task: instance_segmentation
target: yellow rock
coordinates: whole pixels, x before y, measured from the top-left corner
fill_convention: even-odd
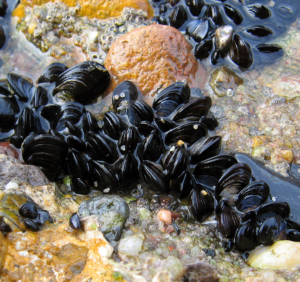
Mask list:
[[[284,159],[290,163],[292,162],[294,157],[293,152],[294,151],[288,150],[281,150],[281,152],[280,152],[283,159]]]
[[[285,240],[281,240],[283,241],[278,241],[271,246],[267,246],[261,247],[252,252],[248,259],[247,263],[252,267],[257,268],[285,269],[293,267],[300,267],[300,258],[299,254],[300,250],[300,242],[296,242]]]

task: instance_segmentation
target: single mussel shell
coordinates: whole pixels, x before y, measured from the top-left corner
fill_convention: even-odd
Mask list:
[[[4,46],[6,41],[6,35],[4,29],[2,25],[0,25],[0,48],[1,50]]]
[[[276,44],[258,44],[256,47],[260,52],[265,53],[272,53],[281,52],[279,51],[283,52],[282,49],[282,47]]]
[[[117,110],[119,107],[123,102],[136,101],[138,97],[138,90],[136,86],[133,82],[129,81],[124,81],[117,85],[117,86],[113,92],[112,101],[114,109]]]
[[[286,232],[286,240],[294,241],[296,242],[300,242],[300,231],[292,229],[288,229]],[[1,226],[0,229],[1,231]]]
[[[268,185],[263,181],[254,181],[246,187],[242,189],[239,193],[237,197],[236,206],[238,210],[244,212],[247,210],[251,210],[255,209],[265,202],[267,199],[270,193],[270,189]]]
[[[273,34],[273,31],[270,29],[264,26],[258,25],[254,26],[252,26],[246,29],[245,28],[245,32],[249,33],[254,36],[259,37],[265,37]]]
[[[222,196],[229,197],[238,193],[246,186],[247,186],[250,180],[251,176],[251,171],[250,167],[246,164],[242,163],[237,163],[229,168],[220,179],[216,187],[215,192],[215,196],[218,201]],[[226,193],[227,195],[224,194]]]
[[[263,5],[256,4],[254,5],[248,5],[246,6],[250,14],[256,18],[261,19],[266,19],[270,17],[271,15],[271,11]]]
[[[185,6],[180,5],[176,7],[175,7],[173,11],[171,13],[169,17],[170,25],[178,29],[179,28],[183,25],[188,18],[187,12],[186,11],[184,7]]]
[[[85,177],[88,171],[88,162],[86,158],[79,152],[72,148],[68,148],[68,152],[66,157],[65,168],[66,174],[70,175],[74,177],[83,178]]]
[[[169,2],[171,6],[175,6],[176,4],[180,2],[180,0],[168,0],[168,2]]]
[[[288,203],[284,202],[274,202],[272,203],[267,203],[260,206],[256,213],[257,214],[256,219],[256,220],[258,223],[262,223],[264,221],[268,218],[274,216],[279,215],[284,219],[288,217],[290,213],[290,207]]]
[[[215,46],[218,53],[223,57],[225,57],[227,54],[232,44],[232,39],[234,31],[231,25],[225,25],[220,27],[219,26],[216,30],[215,35]]]
[[[213,213],[214,209],[214,199],[210,191],[198,185],[195,189],[192,190],[190,198],[190,207],[191,213],[196,220],[200,222],[202,222],[205,220]]]
[[[12,73],[8,73],[6,77],[7,77],[7,82],[8,80],[10,86],[14,92],[20,100],[26,102],[31,100],[33,93],[33,91],[34,87],[29,78],[26,78],[16,74]]]
[[[194,164],[215,156],[219,154],[221,150],[222,138],[221,136],[214,136],[207,138],[204,142],[200,140],[194,144],[191,148],[189,153],[191,157],[191,163]]]
[[[79,137],[78,137],[74,135],[67,135],[66,137],[65,135],[65,140],[70,147],[80,152],[84,152],[86,147],[85,146],[84,140],[83,142]]]
[[[188,102],[190,98],[190,94],[191,92],[189,87],[187,83],[185,82],[176,82],[159,92],[153,102],[152,108],[156,111],[156,114],[162,117],[165,117],[171,114],[180,104]]]
[[[217,224],[218,228],[224,237],[229,238],[233,238],[237,229],[240,227],[241,223],[239,215],[224,201],[220,201],[217,206],[216,209],[216,214]]]
[[[215,130],[216,128],[219,124],[218,120],[217,120],[214,115],[210,110],[206,116],[202,116],[199,121],[207,126],[207,128],[211,131]]]
[[[0,231],[3,233],[8,233],[13,231],[9,225],[10,224],[8,224],[5,222],[4,221],[0,221]]]
[[[186,28],[186,33],[191,37],[197,42],[200,42],[206,37],[209,30],[209,21],[206,19],[198,19],[190,22],[189,23]]]
[[[10,96],[11,94],[9,87],[7,83],[7,80],[3,80],[5,81],[0,81],[0,95],[6,96]]]
[[[32,203],[24,203],[19,209],[19,214],[24,217],[26,218],[35,219],[37,218],[38,212],[36,206]]]
[[[243,17],[238,10],[233,7],[230,5],[226,4],[225,6],[224,4],[224,9],[226,14],[236,25],[240,25],[243,21]]]
[[[0,111],[1,127],[12,127],[15,123],[16,119],[16,115],[18,114],[20,109],[16,100],[15,97],[0,97]]]
[[[37,109],[42,106],[44,106],[49,103],[48,94],[47,90],[44,88],[40,86],[37,86],[35,89],[33,98],[31,103],[34,108]]]
[[[91,131],[96,131],[98,130],[98,126],[97,121],[91,114],[91,113],[87,111],[83,114],[82,123],[82,127],[85,134],[86,134]]]
[[[205,14],[206,17],[211,18],[215,25],[221,25],[223,22],[222,14],[221,13],[218,6],[214,5],[207,5],[207,8]]]
[[[294,22],[298,14],[299,10],[299,6],[297,2],[293,1],[281,1],[275,3],[275,9],[277,16],[279,16],[282,21],[285,22]]]
[[[209,56],[209,52],[212,50],[213,46],[213,40],[210,38],[206,38],[208,39],[203,40],[198,44],[195,46],[195,50],[194,53],[195,57],[201,60],[205,59]]]
[[[253,58],[251,49],[250,45],[239,36],[240,35],[235,34],[233,38],[232,45],[229,54],[231,60],[241,68],[243,69],[247,69],[251,66],[253,62]]]
[[[169,178],[165,175],[161,166],[157,164],[147,160],[144,160],[141,164],[141,175],[145,183],[156,191],[160,193],[168,193],[169,189]]]
[[[139,123],[137,126],[139,134],[146,137],[147,136],[153,131],[153,130],[158,132],[158,130],[154,125],[147,121],[142,121],[144,122]]]
[[[0,16],[3,17],[5,16],[8,5],[6,1],[5,0],[1,0],[0,3]]]
[[[129,105],[127,113],[128,118],[131,124],[136,125],[144,121],[152,122],[154,118],[154,116],[152,108],[146,103],[140,100],[136,100]]]
[[[200,139],[206,136],[207,134],[207,129],[205,125],[201,123],[197,122],[192,122],[190,123],[184,124],[177,127],[167,132],[165,136],[165,142],[168,146],[169,145],[176,143],[180,140],[188,144],[189,145],[191,145]]]
[[[71,190],[77,194],[88,195],[90,191],[90,189],[88,185],[87,185],[85,181],[80,178],[73,178],[71,184]]]
[[[243,252],[251,250],[255,248],[259,243],[257,237],[257,227],[253,222],[249,222],[248,224],[243,225],[239,228],[237,230],[234,237],[235,247],[238,251]]]
[[[142,158],[142,159],[147,160],[153,161],[157,161],[161,155],[164,148],[163,143],[163,141],[159,134],[157,130],[153,130],[142,142],[140,146],[140,154]]]
[[[202,0],[187,0],[185,1],[187,6],[189,7],[190,11],[193,16],[199,16],[204,5],[204,1]]]
[[[50,83],[55,82],[58,76],[68,69],[67,66],[61,63],[56,62],[51,64],[46,68],[44,70],[38,79],[37,78],[36,84],[48,82]]]
[[[212,103],[212,101],[210,97],[207,96],[194,99],[190,101],[186,104],[181,107],[176,111],[174,116],[172,120],[174,121],[178,121],[183,119],[194,120],[198,120],[203,116],[207,115],[208,112],[211,107]]]
[[[125,123],[118,115],[111,111],[109,111],[105,113],[103,119],[103,130],[107,135],[113,139],[118,140],[121,134],[127,127],[127,126]]]
[[[171,180],[171,190],[179,194],[179,198],[182,199],[187,197],[190,193],[196,186],[196,182],[194,177],[190,172],[184,171],[175,179]]]
[[[40,225],[42,225],[46,222],[48,221],[52,223],[53,223],[53,220],[50,216],[49,212],[46,210],[38,210],[38,214],[36,220],[35,218],[34,222]]]
[[[40,230],[40,228],[38,224],[33,220],[29,218],[25,218],[23,222],[26,228],[30,230],[31,231],[36,232]]]
[[[75,230],[83,229],[82,228],[82,224],[80,220],[80,218],[78,214],[79,213],[73,213],[70,218],[69,221],[70,227]]]
[[[86,137],[86,149],[87,153],[92,159],[104,161],[110,163],[112,163],[117,160],[118,156],[116,148],[115,149],[115,144],[109,139],[101,132],[97,134],[92,132],[89,132]]]
[[[87,104],[100,95],[102,95],[108,86],[110,82],[110,77],[109,73],[105,67],[98,63],[94,61],[86,61],[73,66],[66,70],[57,77],[56,82],[56,87],[53,91],[53,95],[57,94],[57,93],[62,91],[70,95],[74,100],[83,104]]]
[[[119,149],[122,154],[125,154],[129,152],[133,152],[137,146],[140,140],[140,137],[136,128],[134,127],[130,127],[123,131],[119,139],[118,144]]]
[[[188,153],[186,149],[183,145],[175,145],[177,146],[172,146],[165,154],[162,159],[162,163],[164,168],[167,172],[167,175],[171,178],[178,177],[182,171],[184,171],[188,168],[189,164],[189,157]]]
[[[138,161],[137,160],[134,154],[130,153],[128,153],[122,157],[118,159],[118,161],[114,164],[113,169],[118,179],[119,185],[119,187],[121,187],[125,188],[129,186],[138,181],[139,177]]]
[[[60,112],[61,107],[59,105],[55,104],[50,104],[43,107],[40,113],[42,117],[43,117],[49,121],[51,125],[51,127],[54,127],[54,123],[57,122],[58,118],[58,115]]]
[[[179,125],[175,122],[170,120],[170,119],[163,117],[156,117],[155,120],[155,122],[159,129],[163,132],[169,131],[169,130],[174,128],[178,126]]]

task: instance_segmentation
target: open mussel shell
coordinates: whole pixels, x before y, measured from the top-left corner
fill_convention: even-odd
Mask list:
[[[243,225],[239,228],[237,230],[234,237],[235,248],[239,251],[242,252],[248,251],[254,249],[259,243],[257,237],[257,227],[255,223],[251,222],[247,223],[248,224]]]
[[[165,132],[170,130],[178,126],[178,125],[180,125],[175,122],[170,120],[170,119],[163,117],[156,117],[155,120],[156,125],[157,125],[162,132]]]
[[[165,117],[171,114],[180,104],[188,102],[190,98],[190,94],[191,92],[189,87],[187,83],[183,82],[176,82],[159,92],[153,102],[153,108],[156,112],[156,114],[162,117]]]
[[[189,122],[191,123],[184,124],[177,127],[167,132],[165,136],[165,142],[168,146],[169,145],[176,143],[180,140],[190,145],[194,144],[195,142],[204,137],[207,135],[207,128],[204,124],[197,122]]]
[[[257,4],[253,5],[247,5],[246,7],[250,15],[251,15],[256,18],[261,19],[266,19],[270,17],[271,15],[271,11],[263,5]]]
[[[214,211],[214,198],[209,190],[208,190],[204,188],[199,185],[197,185],[195,189],[192,190],[190,197],[190,207],[191,213],[196,220],[200,222],[202,222],[208,218]]]
[[[162,153],[164,148],[163,141],[159,134],[157,130],[153,130],[142,142],[140,146],[140,153],[141,157],[145,160],[156,161],[158,160]]]
[[[223,22],[223,20],[222,15],[218,6],[214,5],[207,5],[207,10],[206,8],[205,16],[212,19],[213,23],[217,26],[221,25]]]
[[[188,153],[186,149],[183,145],[175,145],[177,146],[172,146],[165,154],[162,159],[162,163],[164,168],[167,172],[167,175],[171,178],[175,178],[188,168],[189,164],[189,157]]]
[[[133,152],[137,146],[140,140],[140,137],[136,128],[134,127],[130,127],[123,131],[119,139],[118,144],[119,149],[122,154],[125,154],[129,152]]]
[[[168,193],[169,189],[169,177],[166,176],[168,175],[165,175],[161,166],[153,162],[146,160],[144,160],[141,164],[141,175],[144,181],[147,185],[148,186],[152,188],[156,191],[160,193]]]
[[[204,5],[204,1],[202,0],[187,0],[185,1],[187,6],[189,7],[190,11],[193,16],[199,16]]]
[[[183,119],[194,120],[198,120],[203,116],[207,115],[208,112],[211,107],[212,103],[212,101],[210,97],[206,96],[205,97],[201,97],[190,101],[181,107],[176,111],[174,116],[172,120],[174,121],[178,121]]]
[[[65,166],[65,170],[67,174],[73,176],[73,177],[84,178],[88,172],[88,162],[86,158],[79,152],[72,148],[68,148],[68,152],[66,157]]]
[[[172,180],[171,181],[171,190],[179,194],[179,198],[181,199],[185,198],[190,194],[191,190],[195,188],[196,186],[196,182],[194,177],[190,172],[186,171],[184,171],[176,178]]]
[[[118,157],[118,154],[114,143],[101,132],[97,133],[89,132],[86,137],[86,150],[88,155],[92,158],[96,160],[106,161],[104,162],[112,163],[116,161]]]
[[[33,93],[33,91],[34,87],[32,83],[29,79],[13,73],[8,73],[6,77],[7,77],[7,82],[8,80],[10,86],[14,93],[21,101],[26,102],[31,100]]]
[[[46,68],[44,70],[36,82],[37,84],[41,83],[50,82],[50,83],[55,82],[58,76],[68,69],[69,68],[65,65],[61,63],[56,62],[51,64]]]
[[[222,197],[226,197],[224,198],[230,197],[238,193],[246,186],[247,186],[250,180],[251,176],[251,171],[250,167],[246,164],[242,163],[237,163],[229,168],[220,179],[216,187],[215,192],[215,196],[218,201]]]
[[[190,149],[191,163],[194,164],[202,161],[206,159],[210,158],[219,154],[221,150],[222,138],[221,136],[214,136],[207,138],[204,142],[200,140],[193,145]]]
[[[144,121],[152,122],[154,118],[154,114],[152,108],[146,103],[140,100],[136,100],[130,104],[127,111],[127,115],[129,120],[131,124],[136,125]]]
[[[240,35],[235,34],[233,37],[232,45],[229,54],[231,60],[241,68],[243,69],[247,69],[252,65],[253,61],[253,57],[250,45],[239,36]]]
[[[113,92],[112,101],[114,109],[117,110],[122,103],[132,101],[136,101],[138,97],[138,90],[136,86],[133,82],[129,81],[124,81],[119,84],[118,85]]]
[[[209,38],[202,40],[200,43],[195,46],[195,50],[194,53],[195,57],[201,60],[202,60],[206,59],[209,55],[209,54],[213,47],[213,40],[210,38]]]
[[[118,115],[111,111],[109,111],[105,113],[103,119],[103,130],[107,135],[113,139],[118,140],[121,134],[127,127],[126,123],[121,119]]]
[[[77,194],[80,194],[85,195],[89,194],[90,190],[89,186],[85,181],[80,178],[72,178],[71,186],[71,190]]]
[[[171,13],[169,17],[170,25],[178,29],[179,28],[183,25],[188,18],[187,12],[184,7],[185,6],[180,5],[176,7],[175,7],[173,11]]]
[[[0,111],[1,127],[12,127],[15,123],[17,114],[18,114],[20,109],[16,100],[15,97],[0,97]]]
[[[56,82],[56,87],[53,91],[53,95],[57,94],[57,93],[62,91],[70,95],[74,100],[79,102],[83,104],[87,104],[100,95],[104,93],[110,82],[110,77],[109,73],[105,67],[98,63],[94,61],[86,61],[73,66],[62,73],[57,77]]]
[[[235,8],[230,5],[226,4],[225,6],[224,4],[224,9],[226,14],[236,25],[240,25],[243,21],[243,17],[239,11]]]
[[[189,23],[186,28],[186,33],[191,37],[197,42],[200,42],[206,37],[209,30],[209,21],[206,19],[198,19],[190,22]]]
[[[241,226],[241,221],[239,215],[224,201],[220,201],[217,206],[216,209],[216,214],[217,224],[218,228],[224,237],[229,238],[233,238],[237,229]]]

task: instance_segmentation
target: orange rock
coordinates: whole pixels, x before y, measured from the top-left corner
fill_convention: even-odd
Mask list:
[[[149,18],[153,16],[153,10],[151,6],[147,0],[88,0],[63,0],[59,1],[70,7],[80,5],[77,16],[87,16],[91,18],[106,19],[112,17],[116,17],[120,16],[122,12],[125,7],[133,8],[147,12]],[[32,7],[36,5],[39,6],[45,4],[49,2],[54,2],[57,0],[21,0],[21,2],[15,10],[14,10],[12,15],[21,18],[25,17],[25,7],[27,6]]]
[[[158,25],[151,25],[138,29],[134,30],[118,38],[112,45],[107,55],[105,62],[105,66],[110,72],[112,76],[112,80],[107,93],[109,93],[121,82],[125,80],[130,80],[138,85],[143,95],[154,96],[157,91],[170,85],[178,80],[182,81],[186,79],[190,87],[198,87],[202,88],[207,80],[207,74],[205,70],[195,58],[192,51],[192,47],[178,30],[170,26]]]

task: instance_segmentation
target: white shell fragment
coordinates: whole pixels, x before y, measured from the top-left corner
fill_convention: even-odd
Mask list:
[[[278,241],[271,246],[267,246],[261,247],[252,252],[248,259],[247,263],[254,268],[264,268],[281,269],[285,269],[293,267],[300,267],[300,255],[299,257],[300,249],[300,242],[296,242],[285,240],[281,240],[283,241]]]

